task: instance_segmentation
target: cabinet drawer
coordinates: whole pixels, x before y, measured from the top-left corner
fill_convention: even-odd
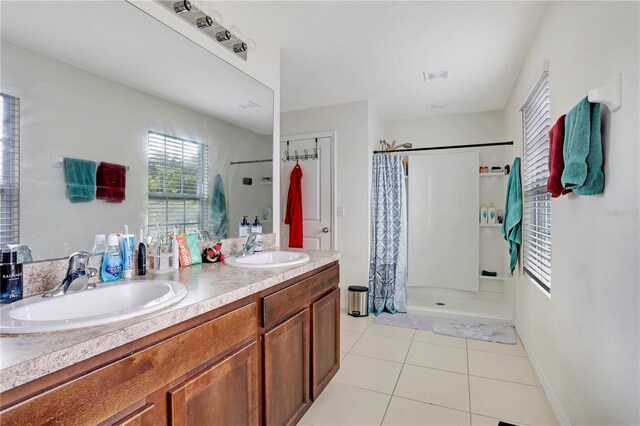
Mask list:
[[[332,289],[337,287],[339,282],[339,267],[336,265],[320,273],[263,298],[263,306],[262,325],[266,328],[270,328],[289,315],[296,312],[301,307],[307,305]]]
[[[28,418],[31,425],[48,424],[96,424],[117,414],[156,390],[166,385],[206,362],[233,348],[248,342],[257,336],[256,316],[258,311],[254,302],[154,345],[87,374],[14,406],[0,413],[0,425],[21,424]]]

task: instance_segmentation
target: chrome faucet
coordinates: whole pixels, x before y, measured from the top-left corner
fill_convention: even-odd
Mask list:
[[[44,294],[43,297],[54,297],[63,295],[70,291],[71,292],[83,291],[90,287],[95,287],[95,284],[89,284],[88,281],[91,278],[96,276],[98,271],[95,268],[87,267],[91,254],[85,251],[81,251],[72,254],[69,258],[69,264],[66,276],[60,285],[55,289]]]
[[[247,236],[243,247],[236,255],[236,257],[243,257],[247,255],[254,247],[256,239],[258,234],[256,233],[250,232]]]

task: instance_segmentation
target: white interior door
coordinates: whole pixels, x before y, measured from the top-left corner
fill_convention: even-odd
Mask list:
[[[311,249],[333,249],[333,218],[332,193],[333,189],[332,152],[332,137],[305,138],[292,139],[283,138],[281,144],[281,159],[286,155],[288,139],[288,151],[290,156],[294,156],[294,149],[300,155],[304,155],[305,148],[308,154],[312,155],[317,144],[318,159],[313,160],[299,161],[303,173],[302,182],[303,228],[303,247]],[[289,226],[284,223],[291,171],[296,164],[296,160],[292,161],[281,162],[281,243],[281,247],[288,247],[289,235]]]
[[[479,233],[478,229],[479,193],[479,159],[477,151],[467,153],[415,155],[409,156],[409,182],[408,189],[409,219],[408,246],[409,244],[408,286],[427,286],[472,291],[477,292],[479,288]]]

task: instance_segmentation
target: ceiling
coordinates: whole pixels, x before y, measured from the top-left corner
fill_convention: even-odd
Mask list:
[[[1,1],[1,39],[130,87],[207,114],[263,135],[273,134],[273,91],[125,1]],[[250,101],[259,104],[260,108],[245,108]]]
[[[496,110],[503,109],[546,8],[546,2],[511,1],[507,2],[401,2],[391,1],[369,2],[335,2],[331,1],[295,2],[252,1],[248,2],[206,2],[209,7],[231,10],[239,17],[246,32],[265,28],[281,45],[281,110],[288,111],[361,100],[370,100],[385,119],[392,119]],[[448,70],[450,78],[425,82],[422,72]],[[444,104],[445,108],[432,108],[431,104]]]

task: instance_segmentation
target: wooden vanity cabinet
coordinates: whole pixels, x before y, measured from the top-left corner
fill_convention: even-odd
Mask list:
[[[280,425],[296,424],[339,368],[339,265],[335,262],[269,289],[78,363],[0,394],[0,425],[40,425],[44,424],[149,426],[154,425]]]

